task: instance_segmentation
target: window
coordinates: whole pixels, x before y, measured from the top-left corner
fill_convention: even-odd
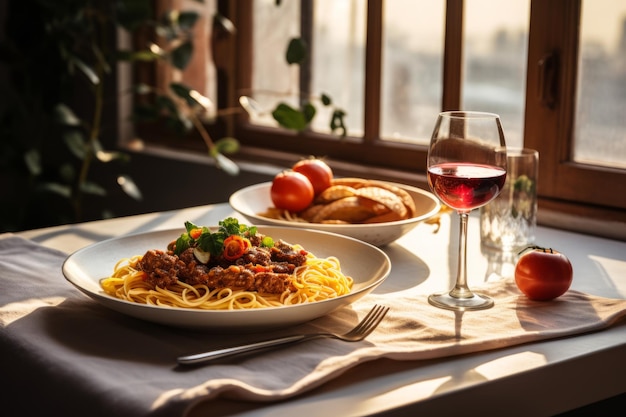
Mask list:
[[[426,147],[437,113],[442,110],[466,109],[490,111],[501,114],[509,146],[527,146],[540,150],[540,208],[626,222],[626,132],[626,3],[609,0],[515,0],[504,2],[496,0],[388,0],[384,1],[328,0],[276,2],[272,0],[216,2],[220,12],[229,17],[237,28],[237,36],[211,45],[219,54],[217,86],[220,107],[236,107],[241,94],[256,99],[258,112],[231,119],[231,132],[249,149],[263,150],[263,156],[280,162],[280,152],[324,156],[343,169],[365,167],[370,175],[425,186]],[[330,133],[323,107],[309,130],[298,133],[276,128],[269,112],[279,99],[298,104],[299,94],[317,97],[323,92],[332,97],[334,104],[348,111],[348,137],[342,139]],[[291,37],[302,37],[310,46],[310,61],[301,67],[287,65],[283,54]],[[224,58],[225,49],[234,55]],[[231,58],[236,65],[224,65]]]

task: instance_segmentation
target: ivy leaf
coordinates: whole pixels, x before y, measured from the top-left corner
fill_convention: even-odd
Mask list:
[[[179,122],[182,126],[184,130],[182,131],[186,132],[191,132],[194,128],[193,121],[188,117],[180,114],[179,118]]]
[[[178,22],[180,11],[175,9],[171,9],[164,13],[163,13],[155,29],[158,35],[164,38],[169,42],[173,41],[178,37],[180,32]]]
[[[288,46],[286,54],[286,60],[288,64],[300,64],[306,59],[308,46],[305,41],[301,38],[292,38]]]
[[[70,186],[55,182],[45,182],[38,184],[37,189],[39,191],[51,192],[51,193],[59,195],[65,198],[70,198],[71,194],[71,188]]]
[[[322,104],[325,106],[328,106],[332,104],[332,100],[331,97],[326,94],[322,94],[321,97]]]
[[[232,137],[225,137],[221,138],[214,143],[216,151],[220,153],[229,154],[233,154],[239,151],[240,145],[238,140]]]
[[[94,70],[83,61],[79,58],[73,55],[70,59],[70,63],[77,66],[80,70],[87,78],[93,85],[97,85],[100,83],[100,79]]]
[[[240,170],[238,165],[233,161],[222,154],[218,152],[215,156],[216,162],[218,167],[228,174],[234,176],[238,175]]]
[[[106,196],[107,192],[105,188],[94,182],[90,181],[86,181],[80,185],[80,190],[83,192],[87,194],[102,196]]]
[[[337,109],[333,113],[330,124],[330,128],[333,133],[337,130],[341,130],[341,137],[345,137],[347,134],[347,129],[345,125],[345,119],[346,114],[343,110]]]
[[[220,13],[216,13],[213,18],[213,22],[214,30],[218,32],[222,31],[231,35],[237,34],[236,28],[232,21],[227,18]]]
[[[117,177],[117,182],[120,186],[123,191],[132,198],[140,202],[143,198],[142,194],[139,188],[129,175],[121,175]]]
[[[307,124],[311,122],[315,116],[316,112],[316,108],[310,103],[308,102],[303,105],[303,107],[301,111],[307,122]]]
[[[190,95],[191,89],[185,85],[180,83],[170,83],[169,87],[174,93],[176,95],[186,101],[188,105],[193,106],[196,102]]]
[[[203,95],[196,90],[191,89],[189,93],[190,98],[195,102],[191,105],[194,107],[201,107],[208,115],[214,110],[214,106],[212,100],[207,97]]]
[[[167,21],[166,24],[160,24],[155,27],[155,31],[158,36],[163,38],[169,42],[176,38],[176,34],[175,31]]]
[[[272,115],[279,125],[288,129],[292,129],[298,131],[302,131],[307,127],[308,123],[306,118],[304,114],[298,110],[292,107],[285,103],[279,103],[272,113]]]
[[[171,56],[171,61],[173,66],[178,69],[185,69],[189,63],[192,57],[193,53],[193,45],[191,41],[187,41],[182,44],[173,50]]]
[[[101,150],[97,150],[95,154],[98,161],[104,163],[108,163],[114,161],[129,162],[131,157],[127,154],[122,152],[116,151]]]
[[[64,104],[60,103],[55,107],[55,111],[56,119],[61,124],[69,126],[81,126],[81,121],[71,109],[71,108]]]
[[[188,31],[192,30],[197,21],[199,17],[198,13],[193,11],[184,11],[179,14],[178,19],[178,24],[181,29]]]
[[[83,135],[80,131],[73,129],[63,133],[63,138],[66,145],[72,153],[80,160],[84,159],[87,154],[88,148],[87,144]]]
[[[24,161],[31,175],[35,176],[40,175],[42,171],[41,160],[41,155],[37,149],[31,149],[24,154]]]
[[[158,109],[162,110],[171,115],[178,116],[178,109],[175,102],[169,97],[162,95],[156,97],[155,103]]]
[[[147,84],[143,83],[139,83],[133,87],[133,91],[136,93],[141,95],[150,93],[154,91],[152,87]]]

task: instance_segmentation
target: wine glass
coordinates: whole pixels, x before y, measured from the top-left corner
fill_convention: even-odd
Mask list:
[[[471,210],[487,204],[499,194],[505,182],[506,174],[506,151],[504,135],[499,116],[492,113],[465,111],[440,112],[434,128],[428,151],[427,172],[429,186],[435,195],[446,205],[456,210],[460,218],[460,226],[457,277],[453,289],[447,292],[430,295],[428,299],[430,304],[441,308],[458,311],[487,309],[493,306],[493,300],[486,296],[472,292],[468,287],[466,262],[467,234],[468,217]]]

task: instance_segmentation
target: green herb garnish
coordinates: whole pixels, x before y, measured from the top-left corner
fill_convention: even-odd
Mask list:
[[[216,256],[222,254],[224,240],[232,235],[245,236],[255,236],[257,232],[257,226],[249,226],[239,223],[238,219],[230,217],[218,222],[218,231],[212,232],[207,226],[200,226],[188,221],[185,222],[185,226],[186,232],[182,234],[176,241],[175,254],[179,255],[187,249],[193,246],[197,246],[202,250]],[[266,235],[262,240],[261,245],[267,247],[273,247],[274,243],[273,239]]]

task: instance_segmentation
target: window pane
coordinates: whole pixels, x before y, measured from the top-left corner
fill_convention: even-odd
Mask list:
[[[314,13],[315,19],[314,26],[312,86],[312,93],[315,97],[322,93],[329,95],[335,105],[348,113],[346,119],[348,134],[352,136],[361,136],[363,131],[364,75],[365,34],[366,2],[357,0],[316,0]],[[313,124],[314,130],[324,132],[330,132],[329,123],[332,113],[332,109],[317,105],[318,113]]]
[[[506,135],[507,146],[522,147],[525,100],[527,53],[530,5],[530,0],[465,0],[465,16],[464,73],[462,92],[462,107],[466,110],[475,110],[492,112],[500,115]]]
[[[381,134],[384,138],[399,141],[406,141],[410,140],[414,143],[428,144],[437,114],[441,111],[442,88],[442,67],[444,40],[445,1],[419,0],[394,0],[385,2],[385,16],[383,38],[382,97]]]
[[[276,5],[274,0],[254,0],[253,49],[252,92],[240,92],[251,97],[257,102],[250,110],[251,122],[271,126],[277,126],[270,113],[280,101],[286,102],[294,107],[298,107],[299,81],[299,69],[296,65],[288,66],[285,55],[290,39],[300,37],[300,10],[298,1],[287,1]]]
[[[580,56],[574,154],[575,161],[626,168],[626,2],[610,0],[583,1],[581,29]]]
[[[210,42],[211,33],[212,17],[215,13],[216,7],[215,0],[207,0],[203,3],[199,3],[191,0],[184,0],[173,5],[180,11],[194,11],[198,13],[199,17],[193,28],[193,53],[187,67],[183,70],[176,69],[172,67],[162,71],[159,75],[161,78],[157,81],[160,88],[166,90],[170,82],[181,82],[205,96],[209,98],[213,103],[217,103],[216,80],[216,70],[213,60]]]

